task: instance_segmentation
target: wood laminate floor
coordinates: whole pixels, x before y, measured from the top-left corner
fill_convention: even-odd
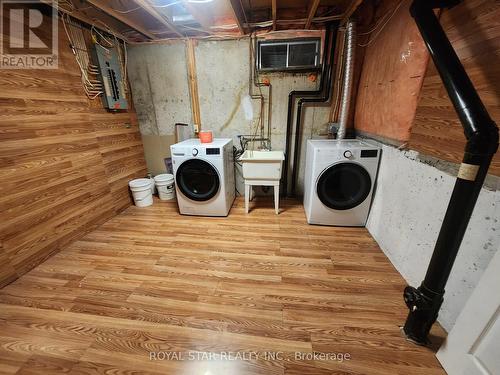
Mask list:
[[[244,215],[243,200],[237,199],[228,218],[212,218],[179,216],[174,203],[155,201],[154,206],[142,209],[131,207],[0,291],[0,374],[147,374],[233,375],[248,374],[298,375],[309,374],[361,375],[414,374],[424,375],[444,374],[431,349],[416,346],[401,337],[399,327],[404,321],[407,311],[402,299],[403,280],[364,228],[339,228],[307,225],[301,204],[295,201],[282,201],[282,213],[276,217],[270,201],[257,198],[249,215]],[[436,327],[433,333],[439,338],[444,334]]]

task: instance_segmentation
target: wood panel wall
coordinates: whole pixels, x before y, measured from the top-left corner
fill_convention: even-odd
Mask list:
[[[443,11],[440,21],[486,107],[495,122],[500,124],[500,3],[495,0],[468,0],[451,9]],[[410,147],[423,153],[454,162],[461,162],[464,150],[465,142],[463,131],[455,111],[432,61],[426,73],[410,138]],[[500,176],[500,155],[498,152],[490,169],[490,173]]]
[[[59,43],[59,68],[55,70],[0,70],[0,207],[1,211],[0,232],[0,288],[28,271],[65,245],[104,222],[131,204],[127,183],[129,179],[145,175],[146,169],[138,125],[134,112],[110,113],[104,110],[99,102],[90,102],[82,90],[78,68],[69,47],[69,43],[60,24]]]
[[[129,113],[125,112],[121,113],[109,113],[102,109],[92,109],[90,113],[90,121],[94,127],[95,135],[97,140],[115,209],[118,213],[129,206],[132,202],[128,186],[128,181],[136,177],[142,177],[146,175],[147,171],[144,156],[144,150],[136,114],[133,112]]]
[[[399,0],[384,0],[375,12],[375,20],[367,27],[359,29],[359,39],[360,49],[364,50],[364,61],[358,86],[354,121],[355,129],[364,133],[393,140],[403,143],[409,140],[411,126],[414,119],[418,98],[429,56],[426,48],[415,24],[409,13],[409,6],[413,0],[404,0],[391,19],[378,35],[376,31],[366,35],[383,16],[391,13],[398,6]],[[361,16],[368,11],[369,2],[366,2],[360,10]]]

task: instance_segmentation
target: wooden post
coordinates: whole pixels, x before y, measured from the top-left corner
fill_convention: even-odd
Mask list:
[[[193,122],[195,126],[195,131],[198,132],[201,130],[201,121],[199,99],[198,90],[196,69],[195,52],[194,50],[195,42],[193,39],[187,39],[187,52],[188,74],[189,86],[191,101],[192,116]]]

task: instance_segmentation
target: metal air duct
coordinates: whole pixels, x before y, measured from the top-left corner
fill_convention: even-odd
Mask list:
[[[354,69],[354,63],[356,44],[356,25],[354,21],[349,21],[346,28],[345,39],[345,63],[344,76],[343,89],[341,103],[341,107],[339,119],[339,127],[337,137],[339,139],[345,139],[347,124],[349,118],[352,92]]]

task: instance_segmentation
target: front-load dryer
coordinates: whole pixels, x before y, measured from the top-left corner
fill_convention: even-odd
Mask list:
[[[381,148],[359,140],[309,140],[307,144],[305,176],[304,207],[308,223],[313,224],[340,226],[365,226],[369,212],[378,169]]]
[[[202,143],[197,139],[189,139],[171,146],[171,153],[178,205],[180,214],[206,216],[227,216],[235,198],[235,188],[233,144],[231,139],[215,139],[210,143]]]

